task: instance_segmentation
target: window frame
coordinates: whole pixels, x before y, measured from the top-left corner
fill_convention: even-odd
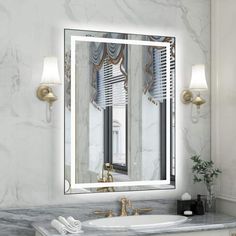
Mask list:
[[[104,163],[109,163],[113,165],[113,169],[117,172],[123,173],[124,174],[128,174],[128,113],[128,106],[127,104],[125,108],[126,112],[125,113],[126,119],[125,124],[126,122],[126,128],[125,133],[126,139],[125,143],[126,147],[125,148],[126,152],[125,155],[126,165],[124,166],[117,164],[113,163],[113,107],[111,106],[106,107],[106,108],[104,111]]]
[[[161,163],[161,180],[166,179],[166,135],[166,100],[165,100],[161,103],[160,104],[160,118],[161,136],[160,145],[161,151],[160,149],[161,157],[160,159]],[[171,129],[170,132],[170,176],[171,181],[175,181],[175,175],[174,175],[172,170],[173,166],[173,160],[172,160],[174,157],[173,152],[174,154],[173,143],[173,138],[175,134],[174,135]],[[170,99],[170,124],[172,130],[173,118],[173,99]]]
[[[160,173],[160,178],[161,180],[165,180],[167,176],[166,166],[166,162],[167,158],[171,158],[170,159],[170,178],[171,182],[175,182],[175,174],[171,174],[174,172],[172,171],[173,165],[173,160],[174,155],[173,155],[175,150],[173,150],[173,137],[175,137],[175,133],[174,136],[172,132],[173,122],[173,100],[174,99],[170,98],[170,128],[170,156],[168,157],[166,155],[166,99],[162,99],[164,100],[158,104],[160,107],[160,166],[161,164]],[[156,55],[155,47],[152,47],[152,54],[153,60],[154,62],[155,53]],[[154,66],[153,68],[153,74],[154,72]],[[175,82],[174,80],[173,83]]]

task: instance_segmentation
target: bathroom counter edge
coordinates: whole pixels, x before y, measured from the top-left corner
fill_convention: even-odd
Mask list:
[[[191,217],[189,221],[185,223],[166,228],[160,229],[162,228],[156,229],[150,229],[139,231],[133,231],[129,230],[125,231],[111,231],[85,230],[84,235],[89,236],[112,235],[117,235],[121,236],[126,235],[151,235],[180,233],[195,232],[203,231],[218,230],[231,229],[236,228],[236,217],[220,214],[207,214],[203,216],[195,216]],[[41,235],[46,236],[50,236],[55,235],[55,231],[51,228],[49,222],[45,223],[41,222],[42,223],[33,223],[32,225]]]

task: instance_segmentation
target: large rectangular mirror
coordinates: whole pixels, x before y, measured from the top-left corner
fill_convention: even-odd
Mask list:
[[[66,29],[65,34],[65,193],[81,193],[127,191],[132,190],[167,189],[175,187],[175,42],[175,37],[137,35],[116,33],[83,31]]]

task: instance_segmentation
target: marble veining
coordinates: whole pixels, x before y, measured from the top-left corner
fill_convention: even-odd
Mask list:
[[[118,202],[109,202],[105,203],[97,203],[79,204],[47,206],[43,206],[35,208],[13,209],[1,209],[0,214],[0,236],[33,236],[36,228],[42,235],[47,236],[57,235],[56,231],[50,226],[51,220],[61,215],[67,217],[71,215],[72,216],[83,221],[99,217],[93,214],[94,210],[100,210],[111,209],[115,212],[119,212],[119,206]],[[236,228],[236,218],[230,216],[219,214],[207,214],[203,216],[197,216],[191,217],[189,221],[183,224],[166,228],[138,231],[112,232],[112,235],[117,235],[121,236],[126,235],[155,235],[164,233],[168,234],[169,233],[193,232],[200,231],[225,229]],[[154,211],[150,214],[175,214],[176,210],[176,204],[175,200],[157,200],[153,201],[133,201],[134,207],[153,207]],[[86,230],[83,235],[90,236],[111,235],[111,232],[107,231],[100,231]]]
[[[0,122],[0,129],[2,134],[0,138],[0,207],[30,206],[35,205],[62,203],[70,201],[81,202],[100,200],[116,199],[118,195],[64,196],[63,191],[63,107],[63,86],[55,88],[58,99],[53,108],[53,124],[48,124],[45,120],[45,105],[35,97],[35,91],[41,78],[43,63],[43,57],[52,54],[59,58],[61,76],[63,77],[63,28],[120,31],[143,34],[159,34],[176,36],[177,60],[176,106],[177,110],[176,115],[177,126],[176,130],[177,182],[178,189],[172,190],[171,197],[176,197],[187,191],[193,194],[196,189],[192,187],[191,170],[191,162],[187,160],[192,154],[185,141],[185,133],[181,131],[187,128],[193,137],[189,145],[198,151],[200,140],[210,140],[209,114],[197,124],[192,124],[189,117],[190,107],[182,104],[178,95],[184,87],[188,86],[191,74],[191,65],[201,62],[205,63],[205,55],[196,42],[196,37],[208,52],[207,64],[209,64],[210,40],[210,0],[182,0],[182,11],[177,0],[127,0],[117,1],[103,0],[99,1],[93,0],[72,0],[10,1],[0,0]],[[153,199],[162,196],[169,197],[169,191],[152,191],[147,194],[136,192],[134,196],[138,198]],[[205,148],[203,155],[208,159],[210,154],[210,148]],[[188,29],[183,21],[184,16],[188,21],[192,29]],[[209,110],[208,103],[205,107]]]
[[[196,31],[192,25],[191,21],[189,19],[189,10],[187,6],[185,6],[185,2],[187,1],[177,0],[169,0],[165,2],[161,1],[154,0],[150,0],[154,3],[161,6],[168,7],[173,7],[178,9],[181,13],[181,17],[184,25],[185,25],[186,29],[193,40],[199,47],[205,56],[206,63],[209,52],[206,45],[202,40],[200,34],[203,32],[206,27],[203,23],[203,26],[201,20],[200,23],[201,28],[200,28],[199,32]]]
[[[67,16],[73,21],[76,21],[76,18],[73,14],[72,10],[70,6],[71,0],[65,0],[64,4],[64,8]]]
[[[100,210],[111,209],[115,212],[119,212],[119,206],[118,202],[109,202],[105,203],[93,203],[72,205],[43,206],[35,208],[13,209],[1,209],[0,216],[0,236],[33,236],[36,228],[42,235],[48,236],[57,235],[56,231],[54,231],[50,225],[51,220],[61,215],[67,217],[70,215],[83,221],[99,217],[93,214],[94,210]],[[223,229],[236,228],[236,218],[230,216],[219,214],[207,214],[203,216],[197,216],[191,217],[189,221],[183,224],[166,228],[138,231],[112,232],[112,235],[154,235],[164,233],[174,233],[189,232],[211,230],[218,230]],[[158,200],[154,201],[133,201],[134,207],[153,207],[154,211],[150,214],[175,214],[176,210],[176,204],[175,200]],[[87,229],[83,235],[88,236],[111,235],[110,232],[88,230]]]
[[[13,209],[1,209],[0,214],[0,236],[34,236],[34,230],[32,226],[33,222],[36,227],[40,225],[40,227],[45,226],[50,230],[50,224],[51,220],[61,215],[67,217],[72,216],[83,221],[91,219],[98,217],[92,213],[96,210],[101,210],[112,209],[113,211],[118,213],[120,207],[118,202],[108,202],[106,203],[94,203],[66,205],[48,206],[43,206],[35,208]],[[145,207],[154,207],[153,214],[169,213],[170,214],[176,212],[176,205],[174,200],[158,200],[154,201],[133,201],[133,206],[138,208]]]
[[[210,141],[205,139],[199,141],[201,142],[197,143],[194,143],[194,139],[196,138],[193,133],[189,130],[187,129],[183,129],[185,139],[186,147],[187,149],[188,147],[188,152],[193,154],[194,155],[195,153],[202,154],[206,148],[210,145]]]
[[[151,235],[168,234],[175,233],[196,232],[203,231],[216,230],[231,229],[236,227],[236,218],[230,216],[219,214],[207,214],[203,216],[193,216],[185,223],[165,228],[153,229],[138,230],[138,231],[134,230],[120,231],[112,231],[112,236],[113,235],[118,235],[122,236],[129,235]],[[37,223],[32,226],[44,236],[48,236],[57,235],[56,231],[51,228],[50,224],[46,223]],[[100,236],[105,235],[110,236],[111,232],[109,231],[89,230],[85,230],[83,235],[88,236]]]
[[[152,0],[147,2],[150,4],[151,3],[154,9],[160,7],[170,8],[175,8],[180,12],[181,18],[186,30],[194,42],[198,45],[200,50],[201,50],[205,57],[206,62],[209,55],[209,51],[207,45],[201,37],[206,28],[206,23],[200,19],[200,16],[198,20],[200,29],[196,30],[194,27],[191,17],[191,13],[188,7],[188,2],[185,0],[170,0],[166,1],[160,0]],[[140,13],[140,11],[137,11],[138,7],[137,8],[138,4],[131,3],[128,0],[114,1],[115,5],[119,12],[123,16],[126,21],[132,21],[136,20],[142,23],[146,21],[146,15]],[[75,15],[74,6],[80,7],[80,3],[73,1],[69,0],[65,0],[64,7],[65,7],[65,11],[68,17],[74,21],[78,20]],[[139,13],[137,19],[137,12]],[[89,17],[87,19],[89,22]]]

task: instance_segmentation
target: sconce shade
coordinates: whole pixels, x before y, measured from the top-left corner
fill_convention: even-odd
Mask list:
[[[206,80],[205,71],[205,65],[203,64],[192,65],[192,75],[190,84],[189,88],[192,90],[201,91],[207,90],[208,88]]]
[[[54,85],[61,84],[61,83],[59,75],[58,65],[57,58],[55,57],[45,57],[44,60],[43,72],[42,75],[41,84]]]

